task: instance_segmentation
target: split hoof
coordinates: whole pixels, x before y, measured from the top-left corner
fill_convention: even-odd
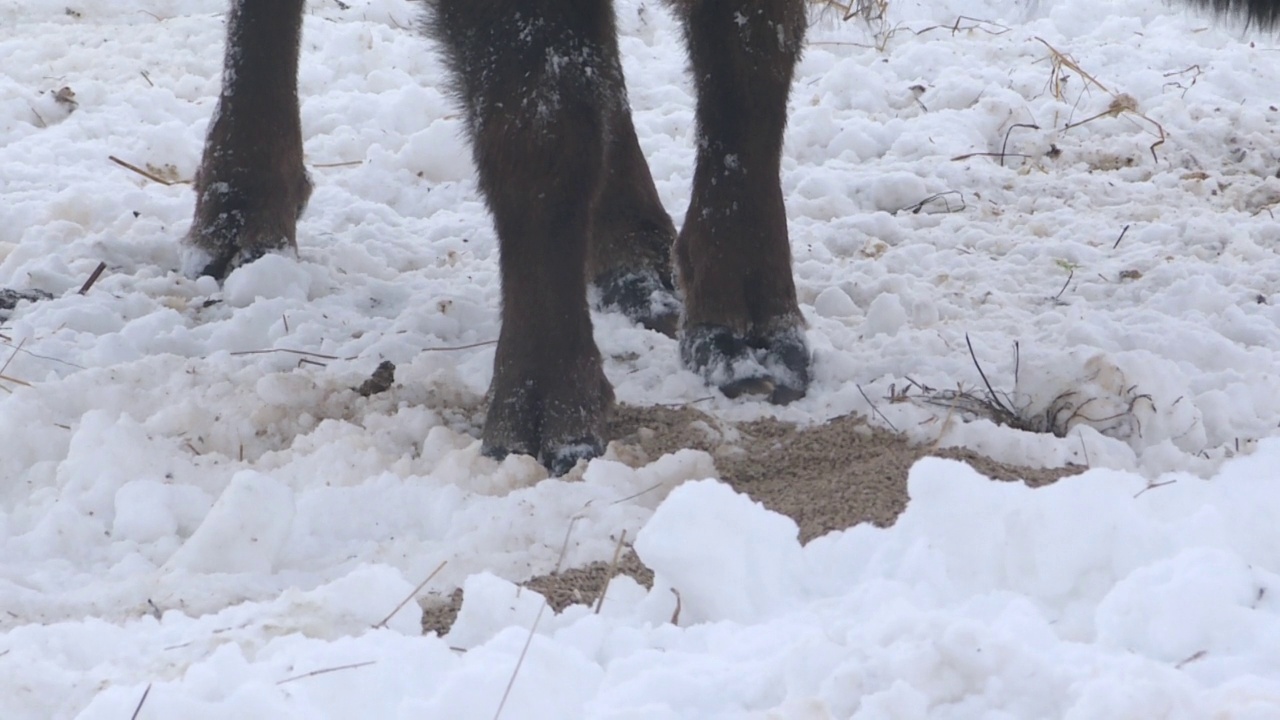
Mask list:
[[[612,388],[597,365],[593,372],[566,373],[550,381],[535,382],[513,375],[496,382],[484,426],[481,451],[485,456],[500,460],[512,453],[534,456],[554,477],[568,472],[581,460],[600,456],[604,450],[608,418],[613,402]],[[575,376],[580,378],[576,383],[569,379]]]
[[[600,310],[620,312],[632,321],[648,329],[659,332],[670,337],[676,337],[682,306],[670,283],[651,270],[635,271],[618,271],[602,277],[595,283],[600,292]]]
[[[797,328],[785,329],[764,337],[742,337],[727,327],[718,325],[699,325],[685,332],[680,341],[681,357],[685,365],[696,372],[730,398],[746,395],[765,396],[772,404],[785,405],[805,396],[810,380],[810,354],[801,330]]]

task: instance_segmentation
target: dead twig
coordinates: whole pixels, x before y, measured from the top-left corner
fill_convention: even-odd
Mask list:
[[[240,356],[281,353],[298,355],[329,360],[352,360],[356,359],[354,356],[345,358],[307,351],[285,348],[273,348],[271,349],[238,351],[230,352],[230,356]]]
[[[1113,245],[1112,249],[1114,250],[1118,248],[1118,246],[1130,227],[1130,225],[1125,225],[1122,230],[1117,239]]]
[[[376,629],[384,628],[389,620],[393,617],[411,600],[416,596],[418,592],[438,574],[440,573],[447,563],[447,560],[440,562],[438,566],[420,583],[384,618],[373,626]]]
[[[376,664],[377,660],[370,660],[338,666],[320,669],[293,676],[277,681],[277,685],[281,685],[298,680],[339,671],[359,668]]]
[[[93,285],[100,277],[107,267],[105,261],[101,261],[78,291],[78,294],[85,295]]]
[[[938,200],[942,200],[943,208],[943,212],[948,213],[962,212],[966,207],[963,194],[958,191],[951,190],[931,195],[912,205],[905,207],[893,212],[895,215],[900,212],[908,211],[912,214],[918,214],[922,212],[926,206]],[[959,205],[953,208],[946,198],[953,195],[959,197]]]
[[[1064,100],[1065,92],[1062,85],[1063,81],[1060,74],[1063,68],[1073,71],[1087,82],[1096,86],[1108,94],[1113,94],[1108,88],[1078,65],[1072,57],[1058,50],[1044,39],[1038,36],[1034,38],[1049,50],[1052,70],[1050,81],[1050,86],[1053,96],[1059,100]]]
[[[966,343],[972,360],[982,380],[988,391],[990,400],[999,409],[1005,413],[1012,415],[1014,414],[998,397],[976,357],[970,338],[966,332],[965,337]]]
[[[890,420],[880,411],[863,390],[860,384],[856,384],[855,386],[871,408],[875,414],[879,417],[896,433],[898,430]]]
[[[0,367],[0,380],[11,382],[27,387],[31,387],[30,383],[5,375],[5,371],[22,348],[26,341],[25,337],[14,347],[13,351]]]
[[[167,186],[171,186],[177,184],[187,184],[187,181],[171,181],[160,177],[150,172],[117,157],[109,154],[108,159],[113,162],[150,180],[157,183]]]
[[[142,694],[138,703],[134,711],[131,716],[131,720],[137,720],[141,710],[148,696],[152,686],[149,682]]]
[[[508,700],[515,681],[523,664],[541,618],[547,606],[546,599],[540,607],[532,625],[530,631],[522,648],[494,715],[494,720],[499,720],[503,710]]]
[[[1073,265],[1068,265],[1067,268],[1068,272],[1068,276],[1063,286],[1053,298],[1056,302],[1065,291],[1073,278],[1075,266]]]
[[[612,580],[617,574],[617,570],[626,536],[626,531],[624,528],[620,533],[610,565],[607,572],[594,609],[594,614],[600,614],[606,597],[608,587]]]
[[[1166,486],[1171,485],[1176,483],[1176,480],[1169,480],[1167,481],[1151,483],[1134,495],[1135,500],[1147,491]]]

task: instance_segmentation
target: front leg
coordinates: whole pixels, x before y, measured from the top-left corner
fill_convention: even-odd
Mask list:
[[[298,56],[304,0],[233,0],[230,7],[221,94],[209,127],[201,163],[195,182],[196,202],[193,224],[184,241],[183,271],[189,275],[208,274],[222,279],[237,267],[271,251],[296,251],[296,222],[310,195],[311,185],[303,164],[297,81]]]
[[[493,217],[499,241],[502,282],[502,322],[483,437],[483,452],[497,458],[513,452],[535,455],[555,473],[563,473],[580,459],[601,453],[612,395],[593,336],[586,296],[586,255],[594,208],[604,178],[609,109],[622,89],[620,64],[606,41],[615,28],[609,2],[556,0],[436,0],[431,30],[444,48],[464,105],[480,186]]]
[[[690,206],[676,244],[675,259],[686,307],[681,344],[682,360],[731,397],[743,393],[764,394],[778,404],[804,396],[810,379],[810,359],[795,291],[785,210],[779,178],[781,150],[787,115],[786,104],[806,25],[805,0],[672,0],[684,23],[697,94],[697,160]]]

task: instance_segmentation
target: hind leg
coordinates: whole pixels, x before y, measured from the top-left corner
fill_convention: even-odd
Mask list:
[[[674,224],[660,202],[649,168],[641,151],[623,90],[608,112],[609,138],[606,148],[606,168],[603,188],[594,210],[587,259],[588,281],[599,290],[602,309],[618,311],[645,327],[675,336],[682,306],[675,295],[671,264],[672,247],[676,236]],[[612,62],[617,62],[616,38],[610,38]]]
[[[296,77],[304,0],[233,0],[230,7],[222,89],[209,129],[195,184],[196,202],[193,224],[184,242],[184,273],[224,277],[233,269],[268,252],[296,249],[296,222],[310,195],[311,185],[302,161],[302,146]]]
[[[586,253],[594,207],[605,178],[609,111],[622,91],[620,71],[608,54],[608,41],[614,30],[611,4],[597,0],[435,0],[431,31],[445,50],[465,109],[480,186],[493,217],[500,245],[502,320],[483,438],[483,452],[497,458],[513,452],[535,455],[556,474],[601,451],[612,395],[594,339],[586,297]]]
[[[787,99],[806,24],[805,0],[672,0],[684,23],[694,80],[697,90],[697,158],[691,202],[675,248],[677,271],[687,306],[680,346],[683,361],[731,397],[742,393],[765,394],[779,404],[804,396],[810,380],[809,358],[792,275],[789,241],[779,173]]]

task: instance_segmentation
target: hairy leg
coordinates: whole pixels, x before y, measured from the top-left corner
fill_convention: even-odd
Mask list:
[[[612,395],[593,336],[586,296],[586,257],[593,213],[605,175],[609,133],[608,110],[621,102],[622,76],[607,47],[614,31],[611,3],[601,0],[434,0],[430,30],[445,50],[466,115],[481,188],[493,218],[499,240],[502,281],[502,321],[483,439],[484,453],[498,458],[514,451],[534,455],[557,474],[601,452]]]
[[[238,266],[272,251],[296,249],[296,220],[306,205],[312,186],[303,165],[297,84],[298,56],[304,0],[233,0],[230,7],[222,89],[210,126],[195,184],[196,202],[193,224],[185,240],[184,273],[224,277]]]
[[[671,0],[684,23],[694,81],[697,89],[697,159],[690,207],[676,245],[676,266],[686,305],[681,347],[683,361],[731,397],[743,393],[768,394],[773,402],[785,403],[805,395],[809,380],[809,354],[795,292],[785,211],[779,180],[781,148],[786,121],[786,104],[806,25],[805,0]]]
[[[618,311],[647,328],[675,336],[682,306],[675,295],[671,264],[672,247],[676,237],[674,224],[659,200],[648,165],[640,149],[624,90],[608,112],[609,140],[606,150],[606,169],[603,188],[595,207],[587,258],[588,281],[599,290],[602,309]],[[616,40],[611,36],[609,50],[621,76]]]

